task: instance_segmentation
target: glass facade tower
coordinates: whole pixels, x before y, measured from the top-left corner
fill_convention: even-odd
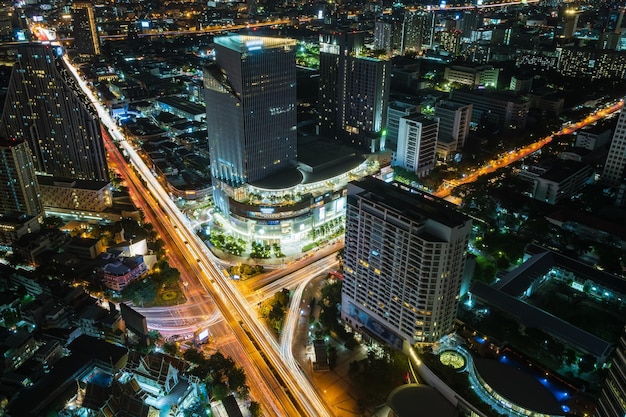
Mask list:
[[[295,40],[239,35],[215,38],[216,62],[205,70],[204,78],[207,112],[208,142],[213,180],[235,187],[261,180],[286,168],[295,166],[297,154],[296,133],[296,87]]]

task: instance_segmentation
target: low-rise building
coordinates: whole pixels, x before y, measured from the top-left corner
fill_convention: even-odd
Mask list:
[[[499,73],[499,69],[486,65],[474,67],[460,66],[450,66],[445,68],[444,77],[447,80],[451,83],[466,85],[476,89],[478,86],[496,88],[498,84]]]
[[[29,215],[25,213],[10,212],[5,214],[0,213],[0,247],[10,247],[23,236],[34,233],[37,233],[40,229],[40,224],[36,216]]]
[[[102,271],[102,279],[105,286],[115,291],[121,291],[129,284],[145,275],[149,271],[143,259],[143,256],[136,256],[119,259],[105,265]]]
[[[69,179],[45,176],[40,175],[38,178],[43,205],[52,212],[68,214],[84,212],[101,212],[109,209],[112,205],[113,200],[111,183],[107,181],[101,181]]]
[[[94,259],[104,251],[101,239],[76,237],[71,240],[69,244],[66,248],[66,251],[82,259]]]
[[[7,334],[0,338],[0,374],[13,371],[20,367],[24,362],[34,355],[38,347],[38,345],[31,333],[24,329],[18,329],[14,332],[5,329]]]
[[[569,160],[564,161],[560,161],[554,165],[547,171],[534,179],[534,185],[532,195],[533,198],[552,204],[556,203],[572,196],[583,188],[591,179],[593,172],[590,166],[585,163]]]
[[[581,147],[592,151],[600,148],[608,144],[611,138],[612,131],[608,126],[596,124],[596,125],[587,126],[577,131],[577,135],[575,145],[577,147]]]
[[[508,129],[524,128],[526,125],[530,103],[525,99],[515,93],[488,91],[484,90],[454,90],[451,95],[451,100],[465,104],[472,104],[472,122],[481,124],[489,124],[497,128]]]

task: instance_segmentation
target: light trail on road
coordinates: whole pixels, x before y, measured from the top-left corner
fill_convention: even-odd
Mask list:
[[[246,326],[246,333],[252,337],[263,354],[265,359],[272,368],[274,375],[285,388],[284,392],[274,389],[268,389],[266,383],[269,375],[265,374],[260,387],[264,392],[263,400],[267,408],[269,398],[272,406],[270,410],[279,415],[306,415],[314,417],[333,416],[326,404],[299,367],[286,362],[280,353],[278,344],[269,330],[250,310],[246,299],[235,287],[231,281],[225,278],[216,265],[211,261],[212,257],[205,245],[194,232],[187,229],[189,221],[177,207],[129,142],[123,136],[113,119],[96,99],[91,91],[65,55],[64,57],[67,65],[81,88],[97,110],[100,119],[120,148],[126,152],[131,163],[143,179],[148,190],[159,203],[158,208],[164,212],[172,225],[182,236],[181,251],[187,252],[187,260],[198,276],[204,278],[199,282],[212,295],[218,307],[233,329],[238,330],[231,320],[238,316],[240,325]],[[258,361],[254,361],[260,370],[265,366]],[[169,234],[173,240],[177,240],[177,233]]]

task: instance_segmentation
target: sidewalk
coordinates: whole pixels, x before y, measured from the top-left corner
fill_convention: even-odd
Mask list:
[[[294,357],[300,364],[305,373],[316,387],[336,417],[352,417],[366,415],[360,412],[352,383],[349,374],[349,367],[351,362],[364,359],[367,355],[365,348],[360,346],[351,351],[347,349],[339,342],[331,338],[328,343],[336,349],[337,355],[336,365],[333,370],[314,372],[310,358],[307,354],[306,347],[312,339],[309,335],[309,325],[311,318],[319,316],[320,287],[324,278],[320,278],[311,282],[306,288],[302,298],[305,302],[304,314],[299,319],[292,349]],[[311,312],[310,305],[312,298],[316,299],[316,307]]]

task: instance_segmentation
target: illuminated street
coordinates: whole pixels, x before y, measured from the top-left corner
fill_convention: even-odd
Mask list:
[[[480,176],[494,172],[499,169],[505,167],[526,157],[534,153],[553,140],[555,136],[570,134],[583,127],[591,124],[616,112],[622,108],[624,103],[623,100],[619,102],[596,112],[582,120],[573,124],[566,126],[562,130],[518,150],[511,151],[502,155],[498,159],[490,161],[484,165],[476,169],[469,174],[459,179],[449,181],[445,181],[442,185],[433,195],[443,198],[448,197],[453,189],[461,185],[470,183],[476,181]]]
[[[172,228],[168,230],[170,237],[181,250],[192,268],[188,272],[199,277],[199,283],[208,293],[212,294],[218,307],[235,332],[240,334],[244,331],[235,324],[241,321],[246,328],[248,333],[256,342],[274,371],[269,370],[261,357],[254,358],[257,368],[264,370],[264,378],[258,381],[260,385],[264,385],[261,381],[269,382],[271,395],[263,395],[258,399],[267,407],[268,402],[273,405],[267,411],[272,410],[278,415],[293,415],[302,414],[314,416],[330,416],[327,406],[302,371],[293,362],[287,363],[279,352],[278,344],[267,327],[258,320],[255,313],[250,311],[247,300],[210,260],[209,250],[193,231],[188,230],[188,220],[180,211],[136,152],[131,144],[126,141],[112,118],[97,100],[66,57],[66,62],[83,90],[97,109],[102,122],[108,130],[110,135],[120,148],[128,154],[131,163],[144,180],[151,195],[159,201],[158,207],[152,208],[163,212],[161,217],[169,219]],[[272,389],[271,385],[277,386],[285,384],[285,390]],[[244,369],[254,378],[251,371],[243,363]],[[282,384],[275,381],[275,376],[281,379]],[[293,406],[299,411],[294,413]],[[244,343],[248,342],[243,336]]]

